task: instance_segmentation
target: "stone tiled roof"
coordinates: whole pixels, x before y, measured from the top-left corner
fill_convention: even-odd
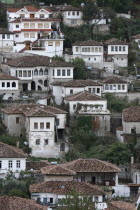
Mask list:
[[[8,8],[7,11],[13,13],[17,13],[15,12],[22,10],[20,9],[25,9],[29,12],[37,12],[41,10],[42,8],[37,8],[33,5],[27,5],[23,8]],[[43,9],[49,12],[49,13],[53,13],[52,12],[50,9],[44,8]]]
[[[101,187],[92,185],[87,183],[82,182],[66,181],[46,181],[48,182],[41,183],[30,185],[29,191],[31,192],[29,193],[55,193],[59,195],[65,195],[71,193],[71,192],[73,189],[77,191],[80,194],[85,195],[104,195],[104,192]]]
[[[101,83],[108,84],[127,84],[127,82],[118,77],[114,76],[111,76],[105,79],[100,81]]]
[[[102,100],[102,101],[106,99],[101,98],[101,97],[94,94],[92,94],[86,91],[84,91],[79,93],[78,93],[65,97],[65,100],[70,101],[95,101]]]
[[[135,163],[130,166],[135,169],[140,169],[140,163]]]
[[[138,34],[133,36],[130,38],[136,39],[140,39],[140,34]]]
[[[83,9],[84,8],[70,6],[65,6],[60,10],[65,11],[82,11]]]
[[[102,86],[102,84],[93,80],[71,80],[67,82],[59,82],[57,81],[52,83],[53,86],[57,86],[70,87],[79,87],[94,86]]]
[[[72,176],[77,174],[76,173],[76,172],[66,168],[67,167],[64,167],[60,165],[52,165],[45,167],[41,168],[41,170],[42,174],[49,175],[67,175],[65,176],[70,175]]]
[[[0,73],[0,80],[20,80],[18,78],[4,73]]]
[[[55,22],[53,21],[58,22],[62,21],[59,19],[38,19],[40,18],[32,19],[27,19],[21,18],[23,19],[20,18],[18,18],[14,20],[9,23],[15,23],[28,22]]]
[[[104,173],[109,172],[120,172],[121,170],[115,165],[111,163],[104,161],[96,159],[79,159],[69,162],[63,163],[62,165],[69,169],[70,169],[76,172],[100,172]]]
[[[13,32],[9,31],[8,30],[4,28],[0,28],[0,34],[15,34]]]
[[[126,122],[140,122],[140,106],[135,106],[137,107],[132,107],[125,109],[124,109],[122,114],[123,116],[123,120]]]
[[[110,39],[106,41],[105,42],[106,45],[128,45],[128,43],[124,41],[116,39],[117,38],[114,38]]]
[[[20,197],[10,196],[12,197],[8,196],[1,196],[0,199],[0,210],[47,210],[47,207],[45,206],[40,205],[35,202],[34,200],[22,198]]]
[[[26,154],[20,149],[16,147],[10,145],[0,142],[0,158],[26,158]]]
[[[73,46],[103,46],[103,44],[98,42],[94,40],[90,40],[86,41],[78,41],[73,44]]]
[[[112,202],[108,203],[108,207],[107,210],[136,210],[135,204],[133,203],[126,202],[120,201],[110,201]]]
[[[2,109],[2,113],[3,112],[7,114],[25,114],[27,116],[44,116],[42,115],[46,116],[47,115],[54,116],[54,114],[64,114],[68,113],[63,110],[59,109],[55,107],[43,105],[37,104],[29,104],[27,105],[21,105],[14,107],[10,107]],[[43,111],[40,111],[41,110]]]
[[[34,170],[39,170],[43,167],[49,166],[51,164],[46,160],[44,161],[27,161],[26,164],[26,168],[29,170],[33,169]]]
[[[73,67],[73,65],[69,63],[60,61],[58,60],[54,60],[46,56],[40,56],[36,55],[34,56],[25,56],[14,59],[9,60],[6,64],[13,67],[34,67],[41,66],[58,67]]]

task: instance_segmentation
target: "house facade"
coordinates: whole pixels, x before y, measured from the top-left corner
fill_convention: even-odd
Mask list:
[[[101,96],[101,94],[102,84],[94,81],[92,80],[71,80],[67,82],[54,82],[51,84],[52,88],[52,93],[55,98],[55,102],[59,105],[62,103],[64,98],[71,95],[84,91],[87,91],[96,95]]]
[[[17,77],[11,76],[7,74],[3,73],[0,73],[0,96],[1,94],[3,96],[3,100],[11,100],[15,99],[14,100],[18,98],[19,96],[19,79]]]
[[[140,184],[140,164],[138,163],[133,163],[131,166],[131,179],[134,184]]]
[[[26,156],[24,152],[20,149],[6,144],[1,142],[0,143],[0,178],[5,178],[11,171],[15,177],[19,177],[20,172],[26,170]]]
[[[118,77],[114,76],[109,76],[111,77],[107,77],[106,79],[100,81],[100,83],[104,84],[103,85],[103,90],[102,88],[103,93],[127,93],[128,91],[128,84],[127,82],[123,80]]]
[[[57,108],[49,106],[32,104],[33,105],[23,105],[15,107],[8,108],[2,109],[2,123],[7,127],[8,133],[12,136],[25,136],[27,139],[29,148],[31,148],[31,153],[33,156],[40,157],[53,157],[58,158],[68,150],[67,143],[65,139],[64,131],[66,126],[66,112]]]
[[[5,52],[9,52],[13,51],[14,43],[14,33],[9,31],[5,29],[0,29],[0,51]]]
[[[54,82],[55,81],[68,81],[72,79],[73,79],[73,71],[74,67],[71,64],[64,62],[54,60],[46,56],[23,56],[25,57],[21,57],[14,59],[12,59],[2,64],[3,71],[6,72],[12,76],[17,76],[20,80],[20,87],[21,91],[28,91],[32,90],[37,91],[45,91],[49,90],[50,83]]]
[[[82,116],[90,116],[92,117],[93,129],[94,133],[99,136],[103,136],[108,134],[110,131],[110,112],[107,108],[107,101],[104,99],[94,94],[92,94],[86,91],[85,91],[83,92],[82,92],[65,97],[66,98],[64,100],[65,104],[69,104],[69,110],[70,116],[75,116],[73,115]]]
[[[136,42],[137,43],[139,48],[140,48],[140,34],[136,34],[138,35],[135,35],[131,37],[132,41]]]

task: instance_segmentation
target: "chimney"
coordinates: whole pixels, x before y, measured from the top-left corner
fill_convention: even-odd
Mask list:
[[[19,141],[16,142],[16,147],[19,148]]]
[[[134,164],[134,157],[131,157],[131,164]]]
[[[50,63],[52,63],[52,59],[50,59]]]

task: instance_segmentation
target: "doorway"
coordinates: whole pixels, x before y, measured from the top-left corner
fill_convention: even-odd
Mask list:
[[[25,83],[23,85],[23,91],[28,91],[28,85],[29,84]]]
[[[30,18],[34,18],[36,16],[34,14],[30,14]]]
[[[35,86],[36,86],[34,81],[32,81],[31,84],[31,90],[35,90],[36,89]]]
[[[26,50],[30,50],[31,48],[30,47],[30,43],[26,43],[26,48],[25,46]]]
[[[92,184],[96,184],[96,177],[94,175],[92,178]]]

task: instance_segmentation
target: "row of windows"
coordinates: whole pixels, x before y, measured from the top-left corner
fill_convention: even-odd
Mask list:
[[[102,110],[103,109],[103,105],[98,105],[98,107],[88,106],[82,106],[82,109],[84,112],[96,110]],[[73,110],[76,110],[77,106],[75,103],[73,106]]]
[[[75,16],[75,15],[79,16],[80,12],[79,14],[79,11],[71,11],[73,12],[68,11],[68,16],[72,15]]]
[[[125,90],[125,85],[110,85],[106,84],[105,86],[105,90],[118,90],[116,89],[121,90]]]
[[[34,129],[39,129],[39,123],[35,122],[34,125]],[[40,129],[44,129],[45,126],[43,122],[41,122],[40,125]],[[46,124],[46,129],[50,129],[50,123],[48,121]]]
[[[48,75],[48,69],[43,70],[43,69],[38,70],[36,69],[35,68],[34,72],[30,70],[29,71],[25,70],[21,71],[23,70],[17,71],[16,72],[16,76],[21,77],[31,77],[33,74],[33,72],[35,76],[41,75],[39,76],[44,75]]]
[[[115,52],[120,51],[121,52],[122,51],[126,51],[126,47],[124,46],[111,46],[111,50],[112,52],[117,51]]]
[[[10,170],[13,166],[13,162],[14,161],[10,160],[8,162],[8,167]],[[17,160],[16,163],[16,168],[20,168],[21,165],[20,160]],[[2,167],[2,161],[0,161],[0,170]]]
[[[10,39],[10,34],[5,35],[7,34],[2,34],[2,39],[7,39],[5,38]]]
[[[60,151],[65,151],[65,143],[61,143],[60,146]],[[41,145],[41,140],[40,139],[36,139],[35,142],[36,145]],[[49,145],[49,140],[48,139],[44,139],[44,145]]]
[[[60,70],[59,68],[57,71],[57,76],[71,76],[71,74],[70,69],[65,70],[65,69]],[[54,76],[54,75],[53,74],[53,76]]]
[[[100,93],[100,88],[88,88],[89,93]]]
[[[104,48],[100,47],[82,47],[82,52],[102,52],[103,50],[102,49]],[[80,51],[79,50],[79,47],[76,47],[76,52]]]
[[[9,88],[12,87],[16,87],[16,83],[15,82],[9,83],[11,82],[2,82],[1,85],[1,87],[5,87]]]
[[[35,23],[29,23],[31,24],[27,23],[24,23],[24,28],[30,29],[28,28],[34,29],[36,25]],[[37,28],[49,28],[49,23],[48,22],[46,23],[39,23],[37,24]]]

